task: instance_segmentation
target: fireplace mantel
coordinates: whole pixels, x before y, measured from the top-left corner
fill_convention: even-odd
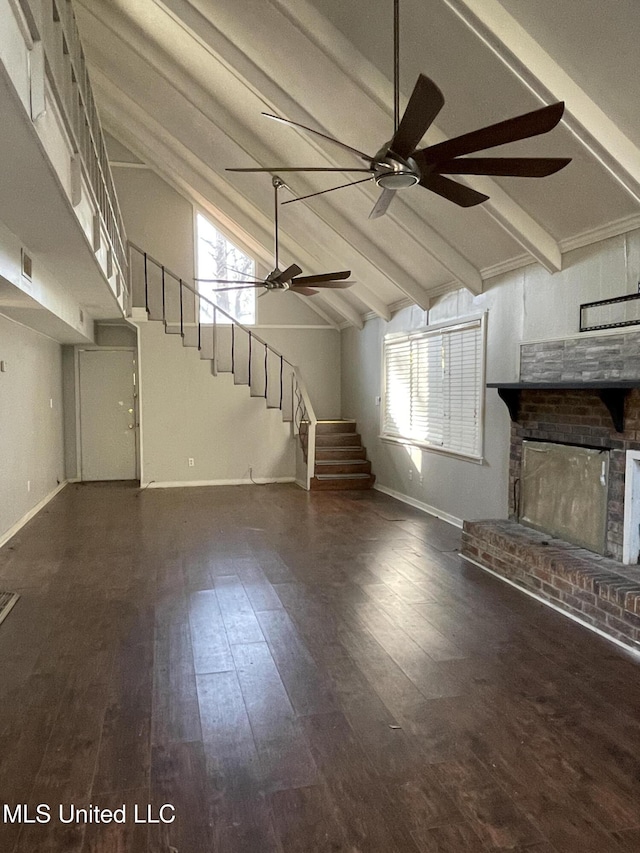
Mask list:
[[[559,380],[543,382],[491,383],[487,383],[487,388],[496,388],[500,397],[505,403],[509,411],[510,417],[513,422],[518,422],[519,418],[520,400],[521,391],[526,390],[556,391],[571,390],[595,391],[608,410],[615,430],[620,433],[624,431],[624,410],[626,397],[631,390],[640,387],[640,379],[632,380],[613,380],[609,379],[594,381],[565,381]]]

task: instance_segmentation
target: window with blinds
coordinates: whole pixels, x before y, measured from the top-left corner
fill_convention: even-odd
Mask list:
[[[484,320],[476,320],[467,323],[402,335],[389,336],[384,342],[384,398],[382,432],[383,437],[424,445],[475,458],[482,458],[482,413],[484,394]]]

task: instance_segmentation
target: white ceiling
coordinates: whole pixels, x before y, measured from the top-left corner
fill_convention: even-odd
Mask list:
[[[330,316],[359,326],[366,312],[388,317],[392,308],[406,300],[426,308],[431,297],[460,284],[478,293],[491,275],[537,260],[551,271],[561,268],[563,251],[640,225],[640,77],[635,74],[640,16],[638,0],[588,0],[561,5],[554,0],[401,0],[401,88],[408,97],[419,72],[432,77],[445,94],[446,104],[425,138],[427,145],[557,101],[567,101],[564,122],[550,134],[490,152],[574,158],[564,171],[543,180],[469,178],[469,184],[491,196],[488,203],[464,210],[417,186],[397,195],[386,217],[367,219],[378,192],[368,183],[281,208],[281,260],[300,263],[306,274],[350,267],[358,284],[347,291],[314,297]],[[177,189],[213,213],[270,268],[272,249],[272,192],[269,175],[231,174],[224,167],[295,165],[356,167],[363,164],[329,143],[261,117],[267,110],[313,127],[372,155],[392,135],[392,0],[77,0],[75,6],[104,127]],[[287,183],[298,196],[348,181],[349,175],[287,174]]]

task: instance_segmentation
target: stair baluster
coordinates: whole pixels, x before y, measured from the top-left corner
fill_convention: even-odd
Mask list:
[[[264,351],[264,358],[263,365],[264,373],[263,396],[268,407],[268,348],[265,344]]]
[[[148,257],[146,251],[144,254],[144,282],[145,304],[145,309],[149,314],[148,284]]]
[[[316,419],[311,402],[298,369],[282,355],[218,306],[133,243],[129,243],[130,261],[130,273],[133,280],[135,267],[133,253],[143,258],[144,300],[147,320],[161,320],[166,334],[180,334],[184,346],[198,348],[201,357],[211,361],[212,373],[215,377],[221,372],[232,372],[236,384],[248,384],[250,388],[257,377],[252,362],[255,341],[264,347],[264,394],[260,393],[259,383],[254,396],[264,396],[268,408],[279,408],[284,422],[291,423],[293,435],[297,435],[302,443],[304,433],[305,450],[314,445]],[[203,302],[211,313],[211,351],[202,327],[201,310]],[[307,465],[302,474],[297,462],[298,481],[308,489],[313,475],[312,464]],[[271,363],[271,369],[279,371],[279,383],[274,375],[269,381],[270,356],[278,361]],[[150,266],[159,274],[157,283],[152,282]],[[171,278],[177,285],[177,294],[167,285]],[[222,325],[218,322],[218,311],[226,318]],[[225,340],[228,328],[230,335],[230,347]],[[247,342],[247,350],[242,350],[241,344],[243,340]],[[244,357],[247,357],[247,371],[244,372]],[[243,332],[247,338],[237,338]],[[230,362],[225,354],[230,351]]]
[[[166,325],[166,294],[165,273],[165,269],[164,264],[161,268],[162,297],[162,320]]]
[[[212,370],[213,375],[216,376],[218,375],[218,364],[217,341],[217,314],[215,306],[213,310],[212,341],[213,347]]]
[[[183,305],[183,283],[181,278],[179,281],[180,309],[180,333],[181,337],[184,337],[184,328]]]

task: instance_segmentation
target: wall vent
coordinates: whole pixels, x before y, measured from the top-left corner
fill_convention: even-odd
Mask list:
[[[21,253],[21,269],[22,275],[30,281],[32,280],[32,260],[30,256],[22,248]]]

